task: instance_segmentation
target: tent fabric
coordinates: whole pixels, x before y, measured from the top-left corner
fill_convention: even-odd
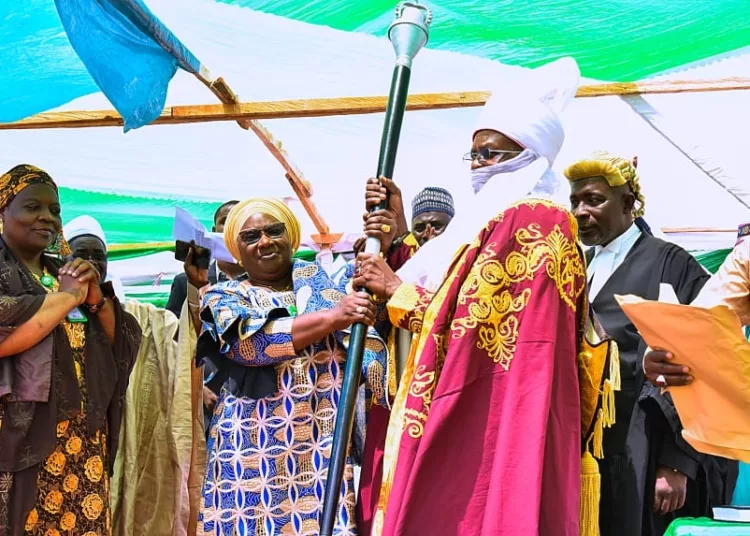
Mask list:
[[[472,0],[440,0],[429,3],[435,13],[429,46],[436,49],[464,53],[517,65],[534,66],[569,54],[579,61],[585,76],[605,80],[636,80],[750,45],[750,26],[744,0],[663,2],[659,0],[572,0],[565,2],[554,0],[483,2]],[[15,114],[35,113],[62,104],[74,97],[96,92],[96,87],[70,48],[52,3],[46,0],[5,0],[0,7],[4,30],[0,52],[4,57],[4,76],[17,83],[0,89],[1,103],[8,96],[21,106]],[[225,4],[248,11],[254,10],[290,19],[341,30],[383,36],[393,17],[394,0],[371,0],[367,2],[352,0],[225,0]],[[191,36],[179,32],[171,20],[160,13],[162,2],[151,0],[147,3],[191,50]],[[43,77],[50,85],[24,92],[24,79]],[[56,63],[64,68],[63,74],[49,72]],[[191,2],[172,2],[189,9]],[[206,62],[206,58],[195,48],[196,54]],[[5,54],[12,51],[25,53]]]
[[[438,50],[456,51],[515,65],[536,66],[569,54],[577,59],[585,76],[604,80],[633,81],[750,44],[748,33],[750,23],[745,16],[747,6],[742,0],[707,2],[700,0],[689,0],[677,3],[654,0],[568,0],[536,0],[487,2],[472,0],[436,0],[427,3],[435,13],[429,45]],[[316,0],[304,2],[297,0],[223,0],[228,4],[241,6],[272,14],[339,29],[383,36],[392,20],[395,3],[391,0],[371,0],[365,3],[355,0]]]
[[[201,65],[180,42],[155,18],[151,24],[144,24],[144,19],[149,20],[153,18],[140,0],[56,0],[55,4],[71,44],[93,78],[124,119],[125,131],[148,124],[157,118],[163,109],[169,82],[180,64],[194,73]]]
[[[699,263],[711,273],[715,274],[719,269],[731,251],[731,249],[722,249],[714,251],[696,254],[695,256]]]
[[[476,91],[519,83],[533,66],[570,54],[578,61],[587,84],[597,80],[631,81],[646,78],[673,80],[743,76],[750,71],[750,25],[744,0],[661,2],[657,0],[478,2],[471,0],[441,0],[429,3],[435,14],[429,43],[415,60],[410,91],[415,92]],[[64,221],[86,213],[100,220],[111,244],[141,244],[170,241],[174,206],[183,207],[208,225],[219,202],[253,196],[292,196],[282,169],[254,135],[229,122],[172,126],[149,126],[123,134],[120,128],[0,131],[0,172],[24,161],[47,169],[61,186]],[[741,130],[750,120],[750,91],[576,99],[562,117],[568,136],[555,165],[558,172],[572,161],[599,148],[625,156],[638,155],[649,224],[689,250],[710,251],[732,247],[738,224],[750,221],[750,192],[747,186]],[[396,1],[312,0],[145,0],[150,10],[217,76],[223,76],[244,101],[387,94],[394,60],[391,44],[384,38]],[[11,121],[43,111],[111,108],[69,43],[52,1],[42,0],[6,0],[0,3],[0,59],[0,121]],[[313,186],[314,201],[333,232],[356,233],[361,225],[364,181],[375,172],[383,114],[264,121]],[[472,196],[466,163],[462,161],[479,108],[406,113],[394,178],[400,184],[407,202],[426,185],[444,187],[454,195],[457,211],[471,210]],[[128,285],[166,283],[179,268],[169,252],[126,254],[115,263],[132,279]],[[168,88],[167,105],[213,103],[216,99],[194,76],[179,70]],[[299,203],[293,204],[307,236],[316,231]],[[562,188],[556,200],[567,204],[567,192]]]

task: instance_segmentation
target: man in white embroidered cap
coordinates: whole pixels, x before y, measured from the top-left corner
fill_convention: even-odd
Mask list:
[[[534,536],[542,535],[573,536],[595,533],[581,530],[580,512],[591,512],[591,501],[582,501],[582,446],[590,428],[579,386],[578,350],[583,343],[583,320],[586,316],[585,263],[577,242],[577,224],[566,209],[539,198],[541,189],[550,190],[549,170],[565,138],[558,112],[575,93],[578,77],[576,62],[567,59],[545,68],[567,82],[545,93],[533,85],[511,95],[497,93],[490,99],[471,138],[472,183],[478,193],[471,209],[459,212],[443,235],[426,243],[396,275],[379,256],[361,255],[360,275],[353,284],[364,286],[379,298],[386,299],[391,323],[415,334],[388,428],[379,504],[373,525],[373,535],[404,536],[419,534],[450,534]],[[599,385],[590,392],[599,400]],[[587,468],[596,461],[586,456]],[[604,377],[601,369],[590,377]]]
[[[421,247],[430,240],[442,234],[447,228],[455,214],[454,204],[452,195],[447,190],[437,187],[428,187],[417,193],[412,202],[412,226],[411,233]]]

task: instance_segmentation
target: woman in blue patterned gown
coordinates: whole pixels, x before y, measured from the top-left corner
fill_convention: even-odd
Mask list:
[[[208,460],[198,534],[263,536],[292,535],[317,535],[344,366],[349,326],[358,321],[373,326],[376,312],[373,302],[364,293],[346,293],[354,271],[352,263],[335,275],[329,275],[319,263],[295,260],[291,257],[300,244],[300,223],[283,202],[273,199],[252,199],[236,205],[228,217],[224,234],[226,247],[247,270],[245,277],[204,289],[201,314],[203,328],[197,355],[209,355],[230,380],[217,405],[208,440]],[[362,372],[370,403],[387,405],[395,386],[395,367],[389,365],[384,342],[369,329]],[[351,460],[347,460],[335,535],[356,535],[354,486]]]

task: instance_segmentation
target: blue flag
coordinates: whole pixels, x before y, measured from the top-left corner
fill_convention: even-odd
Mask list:
[[[164,108],[168,85],[178,67],[195,74],[201,70],[201,63],[140,0],[55,0],[57,9],[72,46],[101,90],[124,119],[125,131],[143,126],[157,119]]]

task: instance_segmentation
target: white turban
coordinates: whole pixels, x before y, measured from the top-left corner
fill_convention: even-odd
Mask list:
[[[82,236],[93,236],[98,238],[104,245],[106,251],[108,246],[105,234],[102,227],[96,219],[87,215],[82,215],[71,220],[68,224],[64,226],[63,234],[68,242]],[[111,282],[115,293],[120,300],[124,300],[126,298],[124,287],[120,278],[117,274],[111,263],[108,264],[107,275],[106,281]]]
[[[564,130],[558,115],[573,98],[577,90],[580,74],[577,64],[572,58],[564,58],[540,68],[526,71],[514,79],[504,81],[507,86],[494,92],[481,113],[474,135],[480,130],[494,130],[505,135],[536,154],[511,171],[495,175],[481,189],[482,195],[477,195],[470,210],[459,212],[442,235],[426,243],[398,272],[403,281],[416,284],[433,291],[441,284],[453,259],[462,246],[471,243],[488,220],[504,210],[511,204],[541,189],[553,189],[557,182],[551,167],[564,142]],[[495,166],[511,165],[513,159]],[[545,181],[551,182],[550,186],[544,186]]]
[[[71,220],[68,224],[64,226],[63,233],[68,242],[69,242],[78,237],[85,236],[93,236],[99,239],[107,249],[107,241],[103,229],[97,220],[90,216],[86,215],[82,215]]]
[[[563,58],[554,62],[529,72],[517,82],[511,81],[511,86],[495,90],[481,112],[474,134],[481,130],[493,130],[503,134],[547,160],[549,167],[553,164],[564,142],[564,131],[559,115],[574,97],[578,87],[580,72],[575,60],[571,58]]]

